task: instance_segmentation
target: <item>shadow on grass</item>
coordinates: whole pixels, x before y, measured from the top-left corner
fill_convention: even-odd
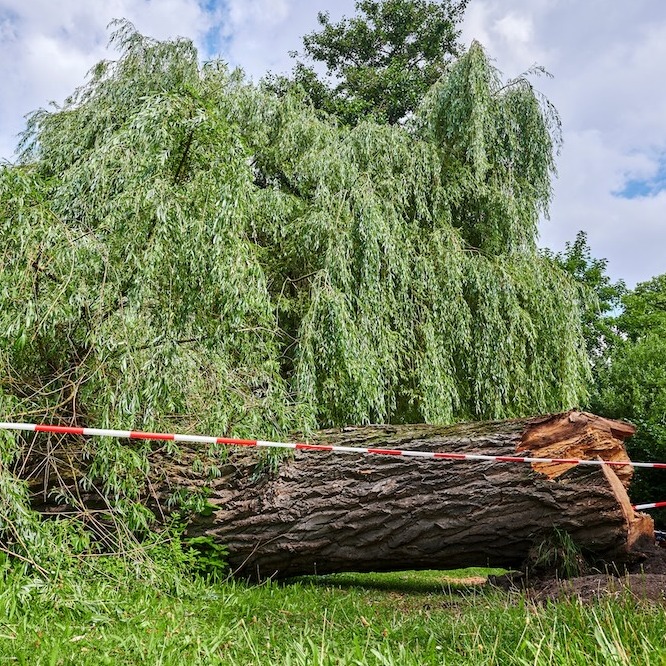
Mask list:
[[[287,582],[296,582],[321,587],[334,587],[344,589],[375,590],[416,594],[457,594],[478,593],[484,588],[488,575],[501,575],[505,570],[497,569],[489,569],[471,568],[451,571],[437,571],[433,570],[371,573],[342,573],[314,576],[305,576],[292,579]]]

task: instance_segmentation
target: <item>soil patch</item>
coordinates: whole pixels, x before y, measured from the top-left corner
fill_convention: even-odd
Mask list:
[[[568,579],[558,578],[556,571],[542,571],[535,575],[534,571],[531,577],[523,572],[511,572],[499,577],[489,576],[488,583],[503,590],[523,590],[533,601],[542,602],[569,599],[577,599],[584,602],[607,598],[619,598],[625,596],[666,605],[666,549],[655,545],[647,545],[633,563],[621,571],[606,573],[597,572]]]
[[[625,596],[630,596],[637,600],[656,602],[666,604],[666,574],[643,574],[630,574],[620,577],[603,574],[586,576],[564,580],[552,580],[532,589],[528,592],[533,600],[543,602],[570,599],[578,599],[584,602],[594,601],[598,599],[619,598]]]

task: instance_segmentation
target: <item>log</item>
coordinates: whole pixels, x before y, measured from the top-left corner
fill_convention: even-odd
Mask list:
[[[568,533],[578,547],[597,564],[624,565],[641,558],[641,548],[655,542],[652,518],[633,511],[627,492],[634,468],[561,464],[521,464],[418,459],[399,457],[297,451],[292,459],[283,461],[274,474],[255,475],[256,457],[237,459],[211,486],[210,502],[217,508],[210,517],[193,522],[190,533],[210,536],[228,548],[230,564],[236,574],[257,578],[353,571],[361,572],[418,569],[453,569],[471,566],[517,568],[524,564],[531,549],[557,530]],[[608,420],[586,413],[574,411],[546,417],[447,426],[413,425],[355,427],[317,433],[317,444],[530,457],[629,460],[622,441],[635,431],[630,424]],[[197,487],[202,482],[192,476],[187,454],[169,468],[163,478]]]
[[[654,542],[653,519],[632,509],[627,492],[633,471],[629,465],[620,467],[463,461],[300,451],[281,461],[275,471],[261,470],[257,450],[233,452],[222,462],[207,458],[201,447],[183,445],[176,454],[157,448],[152,454],[152,475],[146,500],[159,516],[176,490],[206,490],[213,513],[193,517],[188,529],[189,536],[207,536],[227,547],[229,563],[236,575],[259,578],[352,571],[358,572],[421,569],[453,569],[471,566],[521,568],[532,550],[558,530],[567,533],[584,554],[598,565],[620,566],[637,562]],[[442,426],[422,425],[389,425],[345,428],[318,432],[312,443],[377,448],[532,457],[629,460],[622,441],[635,431],[629,423],[608,420],[584,412],[572,411],[536,418]],[[42,494],[35,493],[35,506],[44,513],[63,511]],[[100,501],[78,489],[77,494],[89,507]],[[218,464],[219,478],[211,478],[204,471],[209,464]],[[44,482],[31,477],[38,488]]]

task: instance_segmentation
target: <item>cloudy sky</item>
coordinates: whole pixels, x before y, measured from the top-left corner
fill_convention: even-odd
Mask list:
[[[581,229],[587,232],[594,256],[608,258],[611,277],[624,279],[630,286],[666,271],[666,3],[662,0],[470,0],[463,28],[463,41],[480,40],[505,76],[515,76],[538,62],[555,76],[536,83],[561,112],[565,143],[558,161],[559,174],[550,219],[541,225],[541,244],[559,251]],[[83,81],[89,68],[100,59],[111,55],[106,51],[109,20],[123,17],[132,21],[142,33],[158,38],[185,36],[196,42],[204,59],[219,56],[256,79],[269,70],[277,73],[290,70],[289,51],[299,49],[302,35],[315,29],[317,11],[329,11],[333,19],[354,14],[354,0],[57,0],[0,0],[0,158],[11,160],[26,113],[54,101],[60,102]]]

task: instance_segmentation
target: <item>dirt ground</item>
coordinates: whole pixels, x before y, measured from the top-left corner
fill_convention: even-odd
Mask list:
[[[530,580],[522,574],[512,574],[496,578],[490,576],[489,583],[505,590],[516,589],[523,589],[533,601],[542,602],[570,599],[576,599],[585,602],[614,597],[618,598],[628,594],[638,600],[650,601],[666,605],[666,549],[655,546],[644,554],[643,558],[630,567],[621,575],[595,572],[588,575],[563,580],[553,576],[545,576]]]
[[[564,580],[552,580],[529,590],[530,597],[536,601],[542,602],[569,599],[578,599],[583,602],[587,602],[599,599],[614,597],[618,598],[629,594],[637,600],[651,601],[666,604],[666,574],[630,574],[620,577],[603,574],[597,574]]]

